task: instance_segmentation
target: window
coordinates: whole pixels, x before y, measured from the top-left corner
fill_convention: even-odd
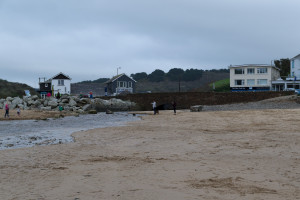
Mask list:
[[[267,79],[257,79],[257,85],[267,85]]]
[[[48,83],[45,83],[45,87],[48,87]]]
[[[247,70],[247,74],[255,74],[255,69],[253,68],[248,68]]]
[[[132,88],[132,82],[130,80],[128,83],[128,88]]]
[[[58,85],[64,85],[64,80],[58,80]]]
[[[244,74],[244,69],[235,69],[235,74]]]
[[[294,60],[291,61],[292,68],[294,68]]]
[[[247,79],[247,84],[248,86],[252,86],[255,85],[255,79]]]
[[[124,88],[122,87],[126,87],[126,85],[127,85],[125,81],[118,81],[117,83],[117,87]]]
[[[240,86],[240,85],[244,85],[244,80],[235,80],[235,85]]]
[[[267,68],[257,68],[257,73],[260,74],[264,74],[268,73],[267,70]]]

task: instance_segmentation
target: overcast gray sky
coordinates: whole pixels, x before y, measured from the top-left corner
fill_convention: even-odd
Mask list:
[[[38,87],[38,77],[45,77],[50,78],[60,72],[64,73],[70,76],[73,82],[116,76],[118,66],[122,68],[118,72],[128,74],[142,72],[150,73],[156,69],[161,69],[167,72],[172,68],[182,68],[215,69],[226,68],[231,64],[270,64],[273,59],[290,58],[300,54],[300,31],[299,20],[300,0],[294,0],[153,0],[149,1],[139,0],[0,0],[0,78],[10,81],[26,83],[34,87]]]

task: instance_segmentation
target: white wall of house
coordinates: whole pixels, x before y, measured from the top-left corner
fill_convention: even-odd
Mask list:
[[[52,79],[52,84],[54,91],[54,97],[58,92],[58,90],[60,94],[69,94],[70,96],[71,88],[71,80],[63,79]]]
[[[296,76],[298,80],[300,77],[300,53],[299,55],[295,57],[290,60],[290,66],[291,76],[294,77]]]
[[[231,66],[229,67],[230,71],[230,87],[271,87],[271,81],[274,80],[278,79],[280,77],[280,73],[278,69],[269,65],[234,65],[236,66]]]

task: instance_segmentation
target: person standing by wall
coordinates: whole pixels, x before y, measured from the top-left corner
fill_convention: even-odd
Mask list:
[[[153,108],[154,114],[155,116],[156,112],[156,102],[154,101],[151,103]]]
[[[177,107],[175,100],[174,102],[173,100],[172,105],[174,111],[174,115],[176,115],[176,105]]]
[[[4,118],[8,117],[9,119],[9,107],[8,103],[6,103],[5,108],[5,113]]]

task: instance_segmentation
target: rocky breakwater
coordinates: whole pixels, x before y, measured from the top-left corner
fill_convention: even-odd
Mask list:
[[[136,109],[136,105],[134,102],[126,101],[114,98],[109,100],[105,100],[98,98],[93,99],[85,98],[80,98],[76,96],[62,95],[61,98],[57,99],[53,97],[46,97],[45,99],[41,99],[36,95],[33,96],[20,98],[18,97],[8,97],[5,99],[0,99],[0,109],[4,108],[6,103],[9,103],[10,109],[14,109],[18,107],[22,110],[39,110],[50,111],[54,110],[57,111],[61,108],[66,111],[71,111],[79,113],[83,113],[87,112],[91,110],[95,110],[99,112],[106,111],[107,109],[117,111],[127,111]]]

